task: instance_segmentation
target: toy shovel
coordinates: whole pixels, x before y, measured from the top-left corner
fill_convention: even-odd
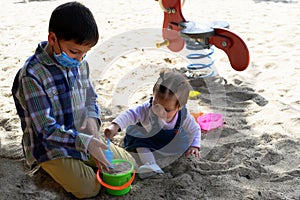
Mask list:
[[[106,159],[108,160],[110,164],[109,168],[113,168],[113,163],[112,165],[113,157],[113,153],[110,149],[110,139],[107,139],[107,143],[108,149],[104,151]]]

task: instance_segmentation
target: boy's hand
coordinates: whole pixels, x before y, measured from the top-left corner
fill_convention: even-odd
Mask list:
[[[85,119],[81,127],[80,126],[80,131],[82,131],[86,132],[91,135],[92,135],[97,138],[100,138],[100,134],[99,130],[98,121],[96,118],[88,118],[86,119]]]
[[[111,139],[116,135],[120,128],[118,124],[115,123],[111,123],[111,125],[109,127],[104,130],[104,133],[107,138]]]
[[[195,147],[189,147],[189,149],[185,152],[185,156],[188,157],[189,155],[193,155],[198,158],[200,158],[200,152],[199,148]]]
[[[94,161],[97,167],[100,168],[101,168],[101,165],[106,171],[110,171],[109,170],[107,166],[110,166],[110,164],[108,160],[106,158],[103,152],[103,150],[105,150],[108,148],[107,145],[102,142],[97,138],[93,137],[90,142],[88,146],[88,150],[90,154],[91,154],[94,159]]]

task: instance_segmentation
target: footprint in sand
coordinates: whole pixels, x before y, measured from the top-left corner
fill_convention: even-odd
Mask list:
[[[227,80],[221,77],[215,76],[216,77],[200,78],[194,78],[189,81],[194,90],[201,92],[200,98],[206,103],[211,104],[211,98],[222,98],[226,101],[229,106],[234,106],[238,103],[244,103],[247,101],[251,100],[260,106],[264,106],[268,104],[268,101],[263,97],[257,93],[251,88],[243,86],[242,85],[243,82],[237,79],[233,81],[237,84],[235,85],[227,83]],[[223,96],[219,96],[223,94]]]

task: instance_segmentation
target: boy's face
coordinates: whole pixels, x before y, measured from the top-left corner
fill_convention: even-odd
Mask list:
[[[92,47],[91,45],[76,44],[74,40],[67,41],[65,40],[58,40],[55,34],[56,33],[50,32],[48,37],[48,41],[49,43],[53,48],[56,54],[60,54],[60,53],[64,52],[71,58],[78,60],[79,62],[82,61],[82,60],[86,54]]]
[[[155,94],[153,100],[152,109],[155,114],[160,118],[166,120],[164,121],[168,122],[172,121],[177,112],[181,109],[180,108],[177,103],[177,99],[175,95],[170,96],[162,98],[159,94]]]

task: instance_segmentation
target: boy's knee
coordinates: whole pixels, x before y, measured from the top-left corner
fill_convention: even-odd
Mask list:
[[[71,192],[75,197],[79,199],[90,198],[97,196],[97,195],[99,192],[101,188],[101,185],[99,184],[95,184],[92,186],[82,185],[82,187],[77,191]]]

